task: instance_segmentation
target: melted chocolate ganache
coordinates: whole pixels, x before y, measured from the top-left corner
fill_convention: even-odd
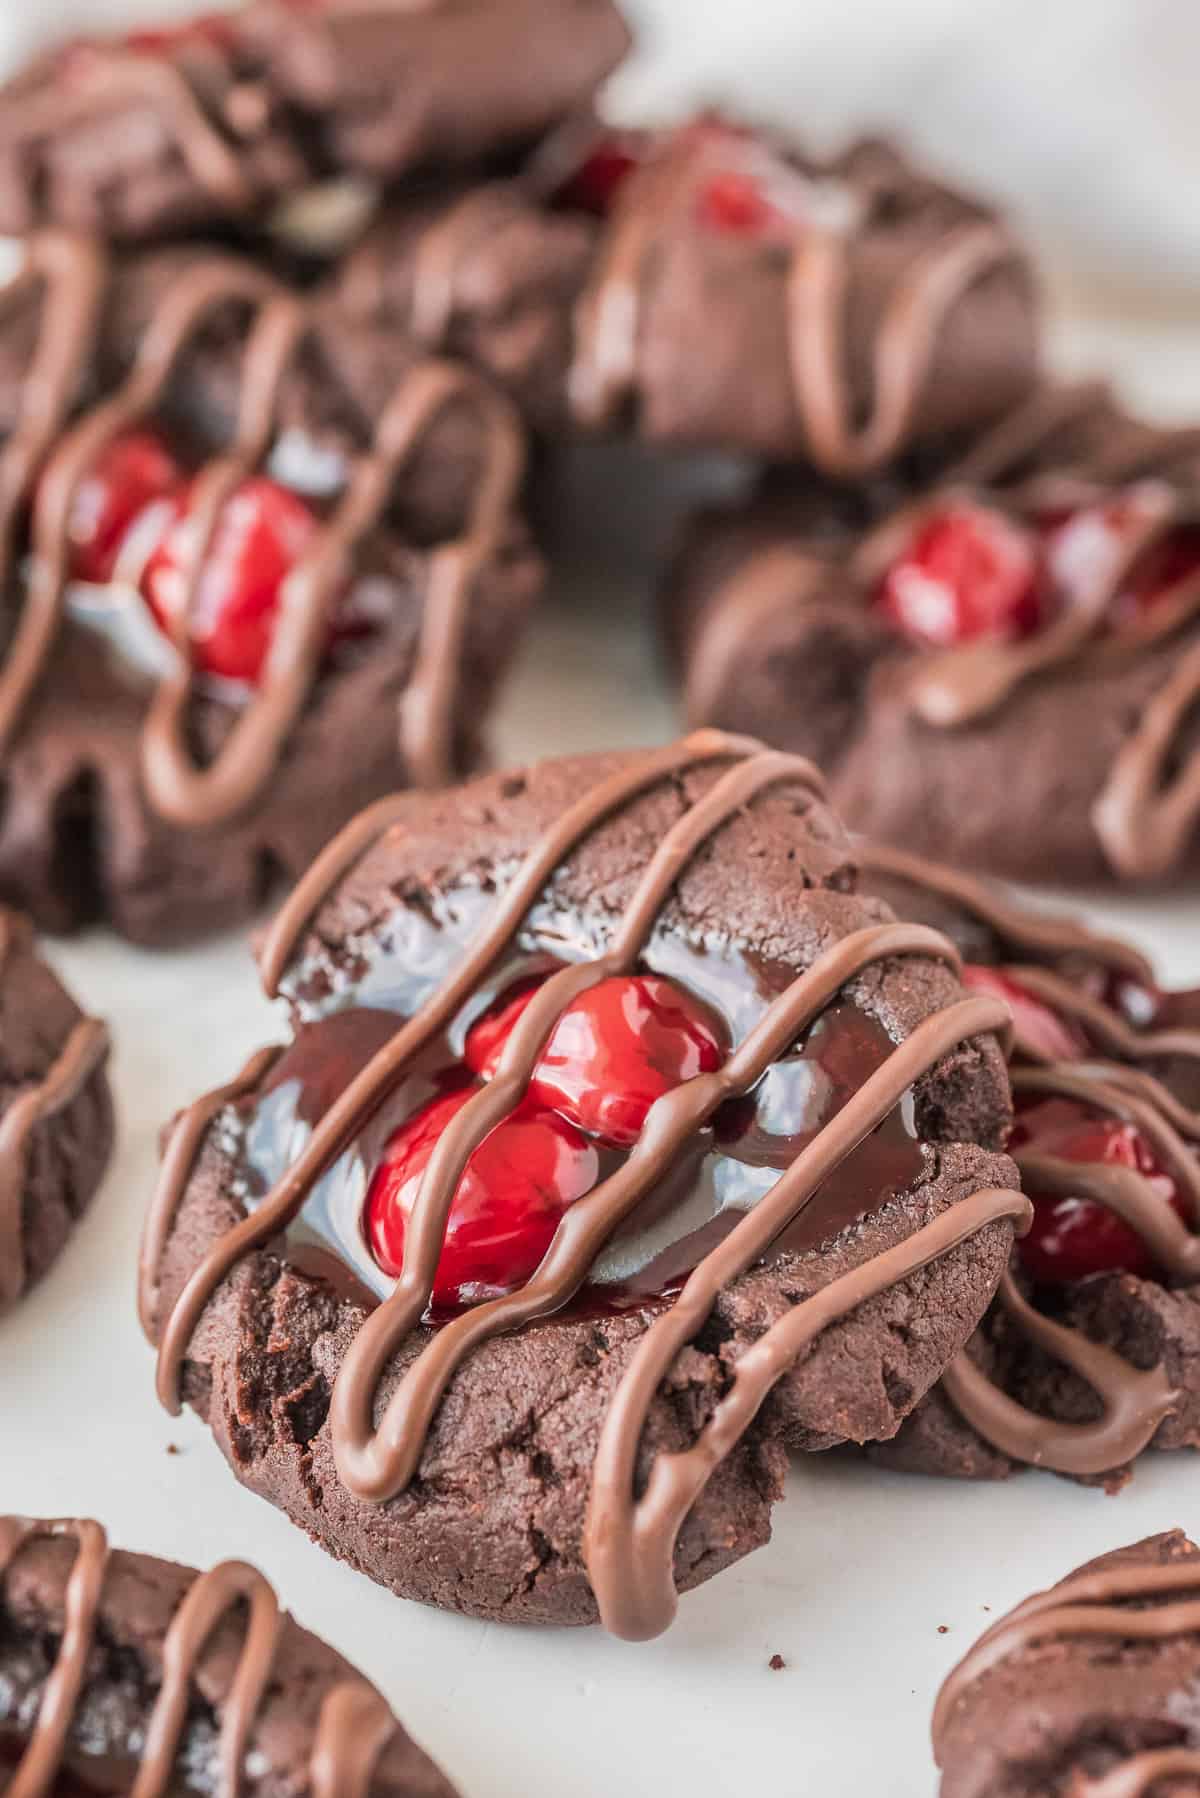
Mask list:
[[[187,1729],[193,1682],[210,1638],[223,1620],[245,1609],[246,1624],[240,1657],[221,1710],[218,1755],[221,1794],[236,1798],[244,1790],[247,1752],[254,1723],[270,1691],[284,1616],[266,1578],[243,1562],[227,1562],[196,1576],[172,1620],[162,1646],[162,1681],[150,1712],[140,1757],[136,1764],[106,1762],[72,1751],[71,1728],[98,1646],[109,1550],[104,1528],[91,1520],[39,1520],[0,1516],[0,1606],[5,1578],[25,1547],[41,1538],[68,1538],[76,1544],[76,1558],[66,1587],[64,1626],[33,1724],[17,1738],[0,1724],[0,1773],[12,1766],[4,1798],[72,1798],[98,1792],[128,1792],[132,1798],[164,1798],[178,1790],[176,1763]],[[396,1730],[396,1722],[381,1695],[364,1681],[347,1680],[331,1689],[322,1706],[308,1765],[311,1798],[366,1798],[373,1770]]]
[[[239,1078],[185,1112],[172,1134],[142,1247],[142,1323],[160,1341],[159,1396],[174,1411],[189,1340],[209,1299],[242,1257],[289,1234],[302,1266],[344,1262],[339,1284],[360,1298],[365,1315],[334,1387],[329,1421],[339,1478],[361,1501],[385,1503],[415,1476],[429,1424],[457,1368],[480,1342],[578,1304],[646,1304],[646,1329],[602,1427],[586,1531],[586,1561],[605,1625],[628,1638],[650,1637],[668,1626],[677,1604],[671,1573],[677,1531],[713,1470],[737,1443],[774,1385],[823,1329],[1002,1217],[1027,1223],[1029,1203],[1015,1191],[976,1191],[898,1244],[797,1305],[738,1360],[728,1392],[690,1450],[658,1457],[645,1493],[635,1493],[634,1464],[647,1410],[676,1356],[700,1331],[722,1289],[779,1248],[817,1246],[921,1177],[926,1157],[913,1125],[912,1087],[958,1045],[1007,1026],[1006,1006],[989,995],[963,998],[928,1017],[898,1045],[842,994],[870,966],[910,954],[957,964],[950,942],[927,928],[896,923],[865,927],[833,945],[802,973],[721,953],[701,956],[655,926],[676,879],[736,812],[781,785],[819,796],[821,779],[808,763],[717,732],[700,732],[609,777],[582,795],[533,847],[502,890],[451,893],[433,921],[408,912],[387,955],[329,1009],[300,1026],[293,1046],[257,1055]],[[398,1347],[425,1321],[452,1201],[470,1153],[523,1099],[542,1048],[567,1005],[602,980],[643,966],[678,980],[721,1018],[731,1046],[723,1064],[661,1097],[629,1155],[611,1157],[592,1191],[569,1207],[541,1264],[527,1284],[441,1322],[375,1422],[375,1392]],[[389,1126],[427,1095],[429,1081],[494,997],[531,971],[545,975],[508,1039],[495,1069],[439,1137],[408,1223],[401,1278],[381,1283],[361,1240],[367,1173]],[[689,769],[714,765],[725,771],[662,839],[604,950],[542,899],[555,871],[590,833],[648,789]],[[168,1313],[160,1317],[156,1274],[199,1149],[213,1120],[240,1133],[247,1173],[244,1218],[209,1250]],[[266,990],[275,993],[307,925],[342,877],[404,811],[401,797],[375,806],[333,843],[285,906],[262,951]]]
[[[144,333],[130,373],[116,391],[75,418],[85,374],[98,347],[108,274],[103,252],[88,242],[51,231],[30,240],[25,267],[0,305],[23,303],[32,287],[43,291],[39,342],[19,418],[0,455],[0,586],[19,583],[20,516],[31,505],[28,586],[0,667],[0,752],[13,741],[50,658],[65,615],[70,574],[70,520],[78,489],[107,446],[161,409],[175,368],[213,320],[232,305],[249,313],[236,426],[229,448],[196,471],[192,491],[191,561],[183,571],[184,599],[174,623],[169,668],[150,697],[142,742],[142,777],[148,801],[159,814],[183,828],[200,829],[225,822],[252,804],[270,778],[321,671],[330,617],[354,554],[384,515],[396,487],[428,434],[450,406],[465,405],[478,420],[484,447],[483,468],[463,534],[432,549],[413,670],[401,707],[401,741],[412,784],[438,786],[452,776],[452,706],[473,584],[509,526],[524,467],[523,433],[507,401],[465,367],[431,359],[418,363],[383,406],[371,447],[348,465],[344,486],[289,579],[262,682],[250,691],[217,758],[198,767],[188,742],[188,711],[197,679],[190,658],[188,621],[223,505],[273,450],[280,398],[314,323],[309,304],[251,264],[218,252],[199,256],[168,289]]]

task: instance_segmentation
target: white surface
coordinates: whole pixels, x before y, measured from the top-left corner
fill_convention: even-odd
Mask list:
[[[238,1488],[206,1431],[193,1419],[169,1420],[154,1401],[152,1359],[133,1316],[134,1255],[141,1211],[154,1176],[156,1131],[176,1108],[230,1073],[275,1024],[240,940],[171,958],[139,954],[99,936],[52,952],[85,1003],[114,1020],[121,1132],[119,1161],[91,1215],[47,1283],[0,1328],[0,1506],[40,1514],[85,1511],[104,1519],[116,1542],[204,1565],[235,1554],[262,1565],[302,1620],[359,1661],[471,1798],[600,1798],[675,1790],[732,1798],[756,1789],[847,1798],[885,1789],[890,1798],[917,1798],[932,1791],[926,1722],[939,1677],[993,1614],[1085,1557],[1164,1526],[1200,1524],[1200,1469],[1182,1456],[1149,1463],[1117,1501],[1033,1474],[996,1489],[912,1481],[832,1459],[797,1462],[772,1545],[684,1601],[674,1632],[651,1646],[627,1647],[593,1632],[527,1632],[456,1619],[400,1602],[328,1559],[270,1507]],[[508,699],[500,735],[509,756],[667,736],[673,726],[640,604],[642,531],[661,487],[642,468],[623,502],[610,455],[588,458],[575,525],[592,567],[566,574]],[[1200,980],[1193,902],[1095,905],[1094,917],[1134,932],[1176,980]],[[786,1670],[768,1671],[771,1654],[783,1654]]]
[[[1200,1471],[1189,1457],[1150,1461],[1117,1500],[1032,1474],[999,1488],[920,1483],[831,1459],[798,1462],[769,1547],[684,1601],[673,1633],[636,1649],[591,1633],[516,1632],[407,1606],[330,1561],[276,1512],[237,1487],[204,1429],[160,1412],[133,1307],[135,1247],[161,1123],[202,1089],[227,1076],[274,1027],[241,940],[170,958],[141,955],[100,936],[52,951],[84,1003],[115,1022],[120,1156],[93,1212],[44,1286],[0,1327],[0,1509],[97,1514],[119,1543],[203,1565],[236,1554],[261,1564],[301,1619],[359,1662],[470,1798],[600,1798],[677,1790],[708,1798],[741,1798],[758,1788],[798,1798],[927,1798],[933,1787],[926,1723],[940,1676],[993,1615],[1087,1556],[1173,1523],[1200,1528]],[[635,0],[651,31],[646,58],[623,84],[626,105],[659,104],[707,86],[782,110],[793,105],[833,132],[854,118],[899,117],[935,150],[959,149],[999,187],[1027,189],[1030,208],[1070,260],[1166,279],[1200,261],[1194,204],[1197,143],[1185,40],[1197,17],[1189,0],[1059,0],[1052,13],[1041,0],[874,0],[796,5],[794,0]],[[507,698],[499,738],[508,757],[667,736],[674,726],[645,621],[649,539],[662,540],[671,472],[648,464],[617,482],[618,457],[592,455],[575,517],[575,551]],[[1195,332],[1090,316],[1063,327],[1063,350],[1076,364],[1105,353],[1148,400],[1187,411]],[[1200,981],[1200,940],[1192,901],[1092,904],[1094,919],[1137,935],[1170,979]],[[0,15],[0,60],[68,9],[48,3]],[[153,13],[157,1],[83,0],[72,17]],[[1133,25],[1174,49],[1148,62]],[[1122,118],[1121,164],[1110,180],[1116,117]]]

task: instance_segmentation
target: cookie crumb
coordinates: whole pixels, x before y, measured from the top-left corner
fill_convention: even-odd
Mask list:
[[[784,1670],[787,1664],[783,1656],[778,1653],[774,1653],[770,1658],[768,1662],[768,1666],[770,1670],[777,1671]]]
[[[177,1456],[181,1455],[182,1451],[178,1445],[170,1441],[166,1446],[166,1453],[170,1456]]]
[[[942,1624],[944,1625],[937,1626],[937,1633],[943,1635],[949,1633],[949,1626]]]

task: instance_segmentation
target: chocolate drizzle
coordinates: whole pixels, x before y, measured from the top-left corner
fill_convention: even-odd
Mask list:
[[[226,1562],[195,1578],[172,1619],[162,1645],[162,1678],[147,1724],[131,1798],[162,1798],[173,1789],[173,1772],[186,1729],[192,1685],[208,1643],[218,1626],[244,1605],[248,1613],[241,1655],[220,1708],[219,1790],[234,1798],[244,1789],[247,1754],[257,1717],[268,1697],[285,1618],[265,1577],[243,1562]],[[46,1681],[38,1711],[5,1798],[48,1798],[70,1759],[72,1723],[86,1684],[97,1642],[110,1551],[101,1525],[85,1520],[40,1520],[0,1517],[0,1583],[26,1547],[40,1539],[68,1538],[78,1549],[66,1588],[64,1625],[53,1668]],[[383,1697],[363,1681],[347,1680],[333,1688],[323,1703],[309,1765],[313,1798],[366,1798],[375,1766],[397,1727]]]
[[[1016,1094],[1065,1099],[1137,1128],[1174,1180],[1188,1210],[1185,1223],[1164,1203],[1146,1176],[1129,1167],[1058,1160],[1027,1144],[1012,1151],[1029,1187],[1041,1193],[1092,1200],[1118,1216],[1137,1234],[1164,1275],[1180,1285],[1200,1281],[1200,1115],[1190,1110],[1150,1071],[1101,1058],[1055,1063],[1018,1034],[1014,1047],[1031,1063],[1011,1069]],[[943,1390],[978,1434],[1014,1459],[1085,1477],[1109,1472],[1139,1454],[1176,1401],[1164,1368],[1137,1369],[1109,1350],[1037,1312],[1008,1275],[998,1291],[997,1302],[1028,1339],[1079,1374],[1101,1397],[1104,1415],[1094,1424],[1072,1425],[1045,1419],[1013,1402],[964,1355],[943,1375]],[[1173,1057],[1200,1060],[1200,1030],[1136,1030],[1111,1006],[1089,995],[1052,965],[1057,962],[1080,973],[1090,966],[1153,987],[1152,971],[1144,958],[1126,944],[1097,935],[1075,921],[1023,911],[969,877],[888,847],[862,843],[857,860],[864,872],[926,892],[988,927],[1004,952],[1044,957],[1052,966],[1000,960],[1000,970],[1052,1010],[1080,1024],[1101,1053],[1158,1063]]]
[[[99,118],[128,101],[145,101],[170,134],[195,182],[227,212],[246,213],[259,198],[246,176],[236,140],[240,120],[257,117],[259,109],[246,104],[251,92],[246,83],[229,83],[224,105],[232,137],[225,134],[180,66],[158,51],[143,52],[120,42],[87,42],[65,53],[71,58],[70,77],[8,94],[0,120],[0,137],[9,144],[33,146],[49,140],[65,128]],[[204,45],[194,44],[192,55],[204,54]],[[204,60],[212,60],[218,53],[211,49]]]
[[[98,318],[100,281],[94,261],[83,262],[91,279],[74,295],[75,355],[66,361],[57,340],[66,300],[48,308],[39,356],[56,378],[45,390],[32,380],[31,419],[4,451],[2,494],[34,499],[32,573],[16,636],[0,674],[0,749],[13,742],[61,628],[69,575],[70,515],[76,491],[104,447],[160,407],[179,359],[221,309],[240,304],[251,313],[238,413],[232,445],[200,471],[193,487],[191,561],[183,573],[184,600],[174,624],[172,666],[158,684],[148,708],[142,742],[142,772],[147,798],[161,816],[188,830],[220,825],[249,807],[271,776],[321,669],[331,611],[356,549],[383,515],[396,482],[446,408],[463,403],[478,417],[486,447],[485,464],[463,533],[429,551],[419,639],[399,721],[402,747],[413,784],[439,785],[451,776],[453,694],[474,581],[503,536],[522,474],[524,453],[520,429],[507,402],[467,369],[431,359],[416,366],[384,406],[369,450],[351,465],[344,490],[286,583],[261,685],[251,693],[213,762],[198,767],[187,742],[187,715],[195,684],[186,625],[222,505],[271,450],[282,387],[312,328],[307,304],[249,264],[213,253],[182,272],[150,321],[128,380],[66,433],[34,489],[42,455],[71,408],[75,377]],[[52,239],[42,256],[73,292],[73,258]]]
[[[1088,1640],[1115,1645],[1165,1643],[1200,1632],[1200,1564],[1194,1556],[1166,1563],[1124,1562],[1081,1573],[1029,1599],[986,1632],[946,1679],[936,1702],[932,1730],[935,1756],[940,1766],[953,1716],[974,1684],[1010,1657],[1032,1649]],[[1142,1798],[1158,1780],[1174,1775],[1200,1774],[1200,1752],[1176,1746],[1134,1754],[1106,1776],[1079,1785],[1081,1798]]]
[[[571,1000],[608,976],[634,968],[676,880],[737,812],[780,785],[817,797],[824,789],[811,765],[743,739],[702,731],[621,770],[582,795],[537,841],[446,978],[327,1109],[282,1181],[206,1253],[166,1316],[159,1316],[155,1272],[205,1132],[228,1094],[204,1099],[178,1122],[148,1222],[142,1269],[142,1319],[160,1343],[158,1391],[174,1411],[187,1347],[206,1305],[240,1259],[271,1242],[296,1217],[313,1185],[383,1106],[414,1060],[451,1022],[510,949],[523,920],[559,867],[594,830],[655,786],[704,766],[731,764],[667,833],[648,862],[604,954],[562,967],[543,982],[510,1035],[491,1079],[458,1111],[439,1139],[408,1223],[404,1269],[391,1294],[362,1321],[334,1385],[329,1426],[339,1476],[356,1498],[382,1503],[403,1490],[418,1469],[429,1424],[455,1371],[479,1343],[561,1309],[582,1287],[599,1252],[723,1101],[747,1092],[857,975],[882,961],[911,954],[957,963],[950,943],[922,926],[869,926],[836,943],[779,994],[718,1073],[701,1074],[658,1101],[626,1162],[568,1210],[539,1269],[517,1293],[472,1308],[435,1333],[376,1417],[379,1382],[428,1307],[453,1195],[472,1150],[522,1101],[543,1045]],[[622,1636],[649,1637],[669,1625],[676,1604],[671,1572],[677,1530],[706,1480],[743,1435],[771,1388],[822,1329],[1002,1218],[1022,1226],[1029,1204],[1016,1192],[976,1191],[909,1239],[800,1304],[740,1360],[727,1398],[687,1454],[660,1459],[644,1500],[635,1501],[632,1467],[650,1403],[678,1351],[697,1333],[722,1289],[761,1258],[794,1220],[816,1206],[822,1183],[899,1104],[908,1090],[958,1045],[1005,1027],[1006,1007],[988,996],[962,999],[927,1018],[808,1141],[766,1196],[695,1269],[676,1304],[651,1325],[615,1395],[599,1448],[586,1529],[586,1559],[604,1622]],[[341,876],[402,812],[402,800],[378,806],[337,841],[284,908],[262,952],[266,985],[273,991],[306,926]],[[253,1067],[230,1090],[242,1091],[258,1077]]]
[[[1000,483],[1004,505],[1028,516],[1058,506],[1102,503],[1118,484],[1135,481],[1143,518],[1111,565],[1076,593],[1053,621],[1022,642],[985,639],[918,657],[906,676],[913,713],[932,728],[946,729],[971,724],[995,711],[1024,684],[1041,677],[1092,673],[1121,666],[1140,652],[1160,649],[1200,619],[1200,570],[1187,574],[1140,616],[1115,628],[1111,621],[1113,602],[1138,563],[1178,525],[1196,521],[1196,433],[1114,426],[1110,454],[1085,471],[1068,466],[1013,483],[1005,481],[1007,456],[1026,456],[1043,435],[1048,449],[1067,414],[1096,405],[1095,389],[1085,387],[1034,399],[1017,419],[1006,422],[924,500],[888,518],[861,543],[851,567],[867,593],[921,516],[976,490],[981,477]],[[1161,878],[1181,861],[1200,818],[1200,755],[1193,753],[1179,768],[1180,743],[1200,701],[1200,646],[1191,647],[1149,702],[1119,750],[1093,807],[1091,821],[1113,871],[1131,879]],[[1155,468],[1155,447],[1165,474]]]
[[[24,1287],[23,1212],[28,1159],[36,1129],[69,1106],[103,1065],[111,1045],[107,1028],[97,1020],[82,1018],[73,1027],[56,1059],[41,1080],[16,1091],[0,1118],[0,1313],[18,1299]],[[0,969],[14,945],[16,933],[24,927],[14,914],[0,909]]]
[[[833,224],[815,217],[798,224],[787,277],[787,327],[794,396],[807,455],[824,471],[842,478],[861,478],[893,460],[908,442],[926,388],[938,339],[950,316],[977,283],[1015,258],[1016,246],[1005,230],[992,220],[966,222],[917,255],[888,298],[871,349],[872,410],[862,423],[855,422],[849,370],[850,286],[857,233],[870,230],[869,195],[851,218]],[[662,231],[695,200],[704,169],[689,134],[683,133],[669,140],[622,185],[599,265],[578,309],[576,358],[569,385],[575,415],[590,427],[610,424],[636,387],[640,328],[646,286]]]

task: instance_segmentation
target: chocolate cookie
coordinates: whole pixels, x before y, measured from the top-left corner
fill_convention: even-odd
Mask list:
[[[110,1042],[104,1024],[84,1016],[36,951],[28,924],[15,913],[0,910],[0,1314],[17,1301],[57,1257],[98,1188],[111,1154],[114,1125],[111,1099],[104,1069]]]
[[[953,439],[995,418],[1029,390],[1035,363],[1035,318],[1028,263],[1007,230],[987,210],[930,180],[878,143],[861,143],[834,161],[819,162],[787,139],[706,117],[676,131],[601,138],[581,152],[577,135],[543,152],[518,180],[431,197],[385,216],[344,266],[340,297],[360,318],[397,322],[431,346],[452,347],[476,359],[515,393],[538,422],[597,430],[631,425],[653,442],[730,447],[776,458],[804,460],[838,478],[855,479],[893,463],[913,446]]]
[[[868,834],[967,865],[1030,880],[1145,882],[1179,877],[1200,863],[1200,484],[1200,432],[1154,429],[1119,412],[1101,391],[1049,389],[982,441],[968,458],[930,485],[889,485],[851,497],[776,479],[747,510],[708,513],[690,534],[668,580],[666,607],[692,720],[757,731],[779,746],[821,758],[847,820]]]
[[[483,719],[541,572],[513,508],[523,472],[523,435],[506,401],[469,370],[396,346],[375,383],[337,343],[337,325],[251,264],[216,252],[168,252],[112,271],[94,244],[50,232],[32,240],[0,331],[0,536],[7,566],[8,644],[0,669],[0,752],[9,799],[0,822],[0,891],[56,930],[103,918],[136,941],[162,944],[237,922],[256,907],[280,874],[295,877],[355,810],[400,783],[437,784],[478,762]]]
[[[1009,1127],[1008,1086],[993,1031],[1006,1012],[995,997],[962,998],[949,943],[856,895],[853,856],[809,765],[712,732],[654,752],[569,759],[484,779],[441,797],[401,795],[374,808],[332,845],[287,905],[260,951],[266,989],[288,997],[294,1034],[185,1113],[172,1130],[143,1245],[141,1308],[168,1408],[187,1402],[206,1418],[240,1480],[278,1504],[328,1549],[401,1594],[481,1616],[607,1626],[643,1638],[670,1623],[677,1589],[694,1586],[766,1540],[787,1449],[889,1436],[971,1334],[1029,1211],[996,1147]]]
[[[141,1798],[243,1792],[259,1798],[454,1798],[449,1783],[406,1733],[380,1694],[338,1654],[281,1611],[270,1583],[248,1564],[232,1560],[201,1574],[166,1561],[109,1549],[103,1528],[93,1521],[0,1518],[0,1773],[12,1798],[42,1793],[137,1792]]]
[[[966,955],[965,985],[1007,1000],[1015,1023],[1012,1077],[1017,1109],[1011,1149],[1034,1207],[1034,1221],[971,1349],[906,1423],[893,1442],[870,1449],[871,1457],[917,1471],[973,1478],[1000,1477],[1028,1463],[1115,1487],[1142,1448],[1200,1447],[1200,1307],[1200,994],[1159,990],[1148,962],[1129,945],[1013,905],[972,880],[894,850],[863,847],[864,882],[909,917],[946,930]]]
[[[1196,1693],[1200,1678],[1200,1551],[1179,1529],[1152,1537],[1090,1562],[1050,1589],[1029,1599],[987,1631],[945,1682],[934,1715],[934,1749],[942,1771],[941,1798],[1189,1798],[1200,1789],[1200,1727],[1196,1715]]]
[[[41,56],[0,89],[0,230],[18,235],[48,224],[96,232],[111,240],[133,241],[228,222],[251,221],[273,203],[328,175],[355,171],[389,181],[429,168],[454,168],[513,155],[587,100],[628,48],[628,35],[610,0],[492,0],[407,6],[400,0],[255,0],[233,11],[204,15],[166,29],[75,41]]]

